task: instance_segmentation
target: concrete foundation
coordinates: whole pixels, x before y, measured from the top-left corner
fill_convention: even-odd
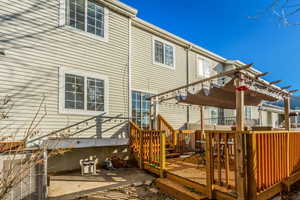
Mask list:
[[[89,157],[90,156],[96,156],[98,159],[100,164],[107,158],[115,155],[123,159],[128,160],[130,159],[130,150],[128,146],[116,146],[112,147],[100,147],[78,148],[74,148],[67,152],[62,155],[48,158],[48,173],[56,173],[80,170],[80,162],[79,164],[80,159],[84,159]]]

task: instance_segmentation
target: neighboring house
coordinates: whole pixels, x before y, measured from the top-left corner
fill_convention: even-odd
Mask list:
[[[257,126],[266,127],[278,128],[282,128],[284,124],[284,108],[282,107],[277,106],[265,103],[264,103],[260,106],[246,106],[245,109],[245,125],[249,127]],[[214,108],[207,108],[211,111],[209,112],[215,113],[215,115],[211,114],[212,118],[206,118],[205,122],[209,125],[216,125],[235,126],[236,114],[234,110],[226,110]],[[292,117],[292,123],[294,123],[294,119]],[[222,112],[219,111],[221,110]]]
[[[149,127],[149,103],[147,99],[151,94],[155,94],[243,65],[240,61],[231,61],[226,59],[147,22],[137,17],[137,10],[115,0],[35,0],[27,1],[11,0],[0,2],[1,49],[0,62],[1,76],[0,81],[2,94],[12,96],[12,100],[15,104],[11,112],[10,117],[1,123],[1,128],[6,128],[6,134],[18,133],[19,138],[29,125],[39,107],[42,98],[46,97],[40,115],[46,114],[39,126],[39,136],[103,113],[110,116],[120,115],[131,118],[143,128]],[[199,122],[200,110],[198,106],[189,106],[164,103],[159,106],[160,112],[175,128],[183,128],[190,124]],[[67,170],[74,169],[79,166],[79,158],[94,154],[104,160],[105,156],[116,152],[114,146],[100,151],[90,148],[82,150],[75,150],[52,164],[53,170]],[[127,124],[116,126],[110,122],[105,124],[101,138],[128,138]],[[231,112],[213,108],[207,108],[204,115],[208,118],[217,118]],[[84,133],[84,137],[92,137],[96,135],[97,129],[93,128]],[[116,153],[123,152],[129,152],[120,147]]]

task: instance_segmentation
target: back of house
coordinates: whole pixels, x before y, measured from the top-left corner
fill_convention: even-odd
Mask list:
[[[11,137],[15,140],[21,139],[32,130],[36,142],[57,136],[58,131],[65,135],[61,140],[65,147],[70,147],[74,149],[61,157],[49,159],[49,172],[68,171],[80,168],[79,160],[95,154],[101,161],[112,155],[128,158],[129,154],[128,145],[128,120],[132,120],[143,129],[149,128],[149,115],[150,103],[148,97],[173,88],[187,84],[242,65],[240,61],[229,61],[224,58],[142,20],[137,17],[137,10],[119,1],[113,0],[8,0],[0,2],[0,35],[0,70],[1,98],[5,100],[7,117],[1,120],[1,136]],[[174,128],[198,128],[200,119],[200,108],[196,106],[191,106],[168,103],[162,103],[159,108],[162,115]],[[205,108],[205,116],[213,125],[221,118],[233,117],[234,112],[215,108]]]

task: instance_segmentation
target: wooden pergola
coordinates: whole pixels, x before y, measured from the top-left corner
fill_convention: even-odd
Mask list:
[[[158,114],[158,105],[163,102],[176,99],[177,103],[181,103],[189,105],[198,105],[201,109],[201,128],[204,129],[203,106],[210,106],[228,109],[236,109],[236,131],[244,131],[244,106],[256,106],[260,105],[262,101],[270,101],[272,102],[282,100],[284,101],[285,109],[285,129],[290,131],[290,97],[292,93],[298,91],[296,90],[287,91],[292,86],[280,87],[274,85],[282,81],[277,81],[267,82],[261,78],[269,73],[255,74],[249,71],[253,64],[249,64],[244,66],[209,77],[189,84],[166,91],[150,97],[151,104],[150,115],[150,124],[151,128],[155,128],[155,121]],[[224,82],[220,84],[217,82],[223,82]]]

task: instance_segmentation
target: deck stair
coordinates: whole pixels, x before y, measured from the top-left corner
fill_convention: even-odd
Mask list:
[[[169,158],[179,157],[180,155],[181,154],[176,152],[176,147],[175,149],[174,145],[170,144],[166,144],[166,157]]]
[[[193,192],[192,190],[185,186],[166,178],[157,178],[155,184],[156,182],[156,186],[162,191],[176,198],[176,199],[185,200],[203,200],[208,199],[207,196],[204,195],[199,193]]]
[[[177,133],[176,131],[170,123],[164,118],[160,115],[158,115],[158,119],[157,124],[158,130],[160,130],[165,131],[167,136],[166,145],[166,157],[168,158],[172,158],[180,156],[180,154],[176,152],[177,148],[176,150]]]

